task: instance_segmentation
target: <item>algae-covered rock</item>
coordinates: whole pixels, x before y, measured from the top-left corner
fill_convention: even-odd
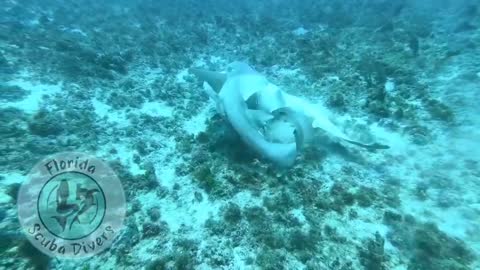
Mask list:
[[[160,235],[165,235],[169,232],[168,225],[165,223],[159,223],[147,222],[142,225],[142,237],[145,238],[154,237]]]
[[[401,222],[397,217],[389,219],[388,225],[392,228],[388,234],[387,237],[391,244],[398,248],[403,254],[409,258],[408,270],[422,270],[445,269],[462,270],[471,269],[470,264],[474,261],[476,257],[472,250],[460,239],[453,237],[442,231],[433,223],[422,223],[416,222],[412,216],[406,215]]]
[[[452,123],[455,119],[455,115],[453,111],[450,107],[438,100],[433,99],[429,99],[424,103],[427,110],[430,114],[433,119],[443,121],[448,123]]]
[[[384,212],[383,218],[383,222],[386,224],[394,224],[402,221],[402,216],[398,213],[388,210]]]
[[[23,139],[27,134],[25,122],[26,122],[26,118],[25,114],[20,110],[12,107],[8,107],[4,109],[0,109],[0,138],[4,139],[9,139],[16,140],[18,143],[22,137]],[[3,144],[8,145],[7,140]]]
[[[147,213],[150,218],[151,221],[154,222],[158,221],[159,220],[161,215],[160,211],[158,207],[152,207],[147,210]]]
[[[357,202],[360,207],[368,207],[372,205],[376,201],[379,199],[379,195],[375,189],[363,186],[357,190],[355,194],[355,197]]]
[[[21,185],[20,183],[12,183],[6,187],[6,192],[5,192],[9,197],[10,195],[11,200],[15,203],[16,203],[18,195]]]
[[[300,251],[307,250],[314,251],[318,240],[316,237],[312,237],[312,235],[308,233],[298,229],[294,229],[293,231],[288,234],[287,241],[287,250],[295,251],[302,250]]]
[[[368,86],[372,87],[377,86],[382,86],[387,81],[387,77],[391,77],[394,72],[393,68],[389,65],[382,61],[377,59],[371,55],[366,55],[360,59],[360,60],[357,64],[357,68],[360,74],[365,80]]]
[[[256,259],[256,263],[260,269],[269,270],[280,270],[287,269],[286,262],[286,256],[279,250],[264,250],[258,254]]]
[[[387,106],[386,105],[381,103],[382,102],[375,101],[370,103],[369,104],[368,108],[370,112],[380,117],[385,118],[389,116],[390,114],[390,112]]]
[[[210,192],[216,188],[218,184],[215,179],[215,177],[208,166],[207,165],[203,165],[203,166],[196,168],[194,172],[193,173],[193,178],[197,181],[198,181],[200,187],[204,189],[205,191]]]
[[[43,109],[34,115],[33,119],[30,120],[28,124],[29,131],[33,134],[43,137],[51,136],[55,136],[61,134],[65,129],[65,122],[63,118],[60,113],[50,111]]]
[[[374,238],[367,240],[364,247],[359,248],[359,252],[360,262],[365,270],[386,270],[386,264],[387,258],[384,249],[385,239],[376,231]]]
[[[30,92],[17,85],[9,85],[2,83],[0,83],[0,101],[5,102],[12,102],[21,100],[25,98]]]
[[[454,269],[452,270],[469,269],[468,265],[472,262],[475,257],[473,253],[462,240],[449,236],[444,232],[438,229],[436,225],[432,223],[426,223],[416,228],[413,235],[414,247],[414,254],[409,264],[409,269]]]
[[[329,97],[328,104],[333,107],[339,108],[343,108],[345,106],[346,102],[344,97],[345,96],[340,93],[334,93]]]
[[[223,215],[224,215],[224,219],[227,223],[231,224],[235,224],[241,221],[242,217],[242,213],[240,208],[237,204],[233,203],[229,203],[225,209]]]
[[[29,267],[31,267],[35,269],[48,269],[51,261],[51,258],[32,245],[29,241],[25,239],[20,245],[18,248],[18,254],[24,257],[29,259],[28,263]]]

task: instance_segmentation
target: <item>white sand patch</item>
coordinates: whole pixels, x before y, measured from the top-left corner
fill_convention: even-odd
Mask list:
[[[117,155],[123,165],[128,167],[130,172],[134,175],[143,174],[145,171],[141,169],[140,168],[133,160],[133,155],[136,153],[130,147],[124,144],[114,144],[111,146],[117,150]]]
[[[142,210],[146,212],[149,209],[156,207],[160,207],[161,203],[155,191],[155,190],[152,191],[147,193],[141,194],[135,199],[138,199],[141,203]]]
[[[41,107],[42,101],[45,96],[52,96],[57,93],[61,92],[64,83],[60,82],[57,84],[42,84],[34,82],[28,80],[29,74],[27,73],[22,73],[19,78],[8,82],[5,84],[12,86],[17,86],[26,90],[31,93],[23,99],[19,101],[7,102],[0,104],[1,107],[14,107],[22,110],[26,113],[32,114],[37,112]]]
[[[255,269],[254,266],[248,265],[247,266],[245,262],[248,257],[252,258],[255,257],[255,253],[247,248],[247,247],[242,246],[238,246],[238,247],[233,248],[233,269]]]
[[[461,75],[467,73],[477,66],[473,67],[463,66],[463,61],[450,65],[431,82],[432,87],[437,97],[450,107],[453,111],[456,119],[461,125],[441,131],[443,135],[436,144],[450,151],[453,156],[473,159],[478,161],[480,156],[480,141],[477,139],[480,138],[480,108],[477,101],[480,100],[480,93],[477,88],[480,82],[477,78],[466,77]]]
[[[159,241],[158,239],[151,238],[149,239],[143,239],[140,244],[136,246],[132,253],[134,253],[135,259],[143,262],[147,262],[153,259],[157,258],[158,247]],[[162,250],[166,248],[162,246]],[[161,252],[165,254],[168,252]]]
[[[298,222],[302,225],[301,227],[304,232],[308,232],[309,231],[311,227],[306,218],[304,214],[304,210],[303,207],[301,208],[294,209],[289,212],[294,218],[296,218]]]
[[[452,236],[462,239],[469,237],[467,231],[480,220],[470,220],[465,217],[464,210],[459,207],[441,208],[435,205],[435,202],[431,200],[421,201],[416,200],[410,197],[405,197],[403,200],[403,211],[415,216],[419,220],[423,222],[431,222],[433,221],[438,225],[439,229]]]
[[[178,180],[177,175],[176,177],[175,169],[178,165],[178,164],[183,162],[183,160],[175,157],[175,142],[173,138],[166,138],[159,136],[157,140],[161,145],[161,149],[159,149],[149,158],[149,162],[153,163],[158,182],[163,186],[171,190],[175,184]]]
[[[9,171],[11,172],[4,173],[0,173],[0,180],[0,185],[8,185],[16,183],[22,183],[25,181],[26,177],[26,176],[21,174],[17,172]]]
[[[201,202],[195,201],[193,192],[185,193],[179,199],[167,198],[161,201],[161,219],[167,223],[172,231],[177,231],[184,226],[186,226],[194,229],[189,232],[190,236],[196,239],[201,239],[201,230],[203,230],[204,224],[211,216],[215,217],[218,215],[220,204],[212,202],[206,199],[202,200]]]
[[[309,31],[302,27],[300,27],[292,31],[293,34],[297,36],[302,36],[308,33]]]
[[[369,126],[373,136],[378,139],[379,142],[384,143],[391,148],[387,150],[391,153],[404,153],[410,144],[407,138],[403,137],[400,133],[390,131],[380,126],[376,123]]]
[[[480,144],[477,138],[480,136],[480,123],[478,102],[479,94],[477,87],[478,83],[472,81],[471,77],[464,78],[462,74],[468,73],[468,67],[458,63],[447,66],[440,74],[424,82],[430,86],[430,93],[433,98],[443,101],[454,111],[456,120],[461,125],[448,126],[438,122],[428,123],[435,135],[434,141],[425,146],[410,145],[406,144],[404,154],[397,164],[392,164],[391,170],[392,174],[402,180],[403,187],[400,196],[402,203],[401,212],[411,214],[420,222],[434,222],[445,234],[464,240],[478,255],[480,251],[480,239],[477,235],[480,231],[479,222],[479,210],[475,208],[475,204],[479,203],[478,197],[479,177],[465,169],[465,160],[479,161],[480,152]],[[443,186],[427,186],[427,199],[421,200],[414,194],[419,182],[434,185],[439,175],[451,180]],[[440,207],[441,201],[445,202],[445,207]],[[397,152],[401,152],[401,146]]]
[[[298,209],[294,209],[290,211],[290,215],[291,213],[300,223],[304,224],[306,223],[306,219],[303,213],[303,209],[299,208]]]
[[[161,163],[162,156],[159,156],[154,158],[158,161],[155,167],[157,178],[162,186],[166,187],[175,195],[164,198],[160,200],[156,196],[149,195],[139,198],[143,205],[154,205],[159,207],[161,212],[161,219],[167,223],[171,231],[175,232],[185,226],[189,228],[188,236],[194,239],[202,240],[202,233],[205,221],[211,217],[216,217],[219,211],[221,204],[220,202],[210,201],[203,192],[204,198],[201,202],[195,199],[195,191],[199,191],[189,178],[179,177],[175,174],[175,166],[183,161],[180,159]],[[179,190],[173,190],[174,184],[178,184]],[[169,151],[163,151],[162,155],[168,155]]]
[[[0,204],[10,202],[11,198],[10,196],[6,194],[6,187],[12,184],[18,183],[19,184],[23,183],[26,180],[26,176],[16,172],[10,172],[6,173],[1,173],[0,176]]]
[[[225,59],[220,58],[222,57],[214,56],[213,55],[209,57],[211,58],[209,59],[211,63],[216,64],[220,64],[225,61],[223,60]]]
[[[93,97],[92,102],[95,112],[101,119],[105,118],[109,123],[113,123],[118,127],[126,127],[130,125],[130,121],[127,118],[126,112],[122,110],[117,110],[113,109],[110,105],[107,104],[102,102],[95,98],[94,99]]]
[[[186,83],[185,77],[189,75],[188,69],[186,68],[181,70],[176,74],[176,83],[177,83],[181,84]]]
[[[376,222],[376,220],[369,221],[360,219],[355,219],[351,220],[345,219],[333,218],[327,222],[330,225],[334,228],[336,228],[340,235],[348,237],[355,241],[359,243],[364,240],[373,237],[377,231],[384,237],[385,237],[388,230],[388,226]],[[368,210],[370,213],[365,214],[365,216],[376,216],[376,213],[374,213],[374,210]]]
[[[147,69],[143,71],[142,76],[143,74],[142,80],[144,81],[145,85],[148,85],[153,83],[164,75],[164,73],[162,69],[160,68],[157,68],[153,69]]]
[[[257,197],[252,195],[251,191],[247,190],[239,192],[235,194],[231,201],[237,204],[241,208],[243,208],[255,206],[262,206],[263,202],[262,197]]]
[[[49,266],[50,269],[78,269],[81,264],[83,269],[89,269],[96,268],[93,266],[101,265],[102,269],[116,269],[116,256],[100,256],[96,255],[91,257],[85,258],[66,259],[64,258],[58,257],[53,260]],[[111,252],[107,251],[107,253],[102,254],[108,254]],[[123,268],[126,269],[132,269],[130,268]]]
[[[133,110],[132,113],[137,114],[145,114],[156,117],[162,116],[165,117],[172,117],[173,115],[173,108],[166,105],[165,103],[161,102],[145,102],[140,110]]]
[[[275,65],[272,68],[277,75],[282,75],[279,77],[295,77],[297,81],[298,80],[303,81],[307,81],[307,79],[305,75],[301,70],[302,69],[290,69]],[[282,89],[284,91],[288,89]],[[281,84],[280,87],[282,88]]]
[[[184,122],[183,127],[184,130],[190,134],[194,135],[198,135],[201,132],[205,131],[207,127],[206,123],[207,119],[211,117],[213,113],[212,111],[214,108],[213,104],[209,102],[200,112],[200,113],[194,116],[188,120]]]
[[[155,117],[173,117],[173,108],[168,106],[161,102],[145,102],[140,109],[128,109],[117,110],[113,108],[109,105],[93,97],[92,103],[96,113],[100,119],[106,118],[107,122],[115,124],[118,127],[126,127],[131,124],[129,118],[128,120],[128,115],[134,115],[139,116],[143,114]]]
[[[130,148],[127,144],[121,143],[109,143],[104,145],[96,152],[96,156],[101,157],[106,159],[104,160],[119,160],[122,165],[129,170],[132,175],[138,175],[146,172],[140,168],[138,164],[135,163],[133,157],[136,152]],[[114,148],[118,153],[113,154],[109,151]]]
[[[391,93],[395,90],[395,83],[393,79],[392,78],[388,78],[384,85],[384,88],[386,92]]]
[[[198,59],[197,59],[193,62],[193,66],[197,67],[201,67],[206,65],[206,64],[205,60],[201,57]]]
[[[175,179],[176,179],[175,170],[174,166],[165,166],[161,165],[163,166],[156,166],[155,170],[156,170],[157,179],[159,179],[159,183],[163,186],[171,190],[176,182]]]

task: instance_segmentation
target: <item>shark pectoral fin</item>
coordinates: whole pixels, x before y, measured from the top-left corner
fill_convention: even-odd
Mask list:
[[[220,98],[217,102],[216,100],[216,109],[219,114],[223,117],[226,117],[226,115],[224,107],[222,103],[221,101],[220,103]]]
[[[190,67],[189,72],[193,74],[203,81],[207,82],[211,87],[215,93],[219,93],[224,84],[227,79],[227,74],[218,72],[211,71],[195,68],[191,68]]]
[[[207,82],[204,82],[203,89],[208,96],[217,103],[219,102],[219,97],[218,95],[213,89]]]

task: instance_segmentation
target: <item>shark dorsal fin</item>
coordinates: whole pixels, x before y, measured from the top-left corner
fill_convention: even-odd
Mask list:
[[[233,62],[228,65],[228,74],[230,77],[233,76],[251,74],[258,74],[259,76],[259,73],[255,71],[252,67],[250,67],[247,63],[239,61],[235,61],[237,62]]]
[[[193,74],[202,80],[208,83],[216,93],[219,93],[224,84],[227,79],[227,74],[218,72],[210,71],[202,69],[196,68],[192,68],[188,71]]]

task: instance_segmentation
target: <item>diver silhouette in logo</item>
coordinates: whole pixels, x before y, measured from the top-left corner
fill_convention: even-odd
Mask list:
[[[100,191],[95,188],[91,189],[83,188],[81,184],[77,184],[75,201],[79,203],[69,203],[68,201],[70,194],[70,190],[69,185],[67,179],[62,179],[56,192],[56,211],[59,215],[52,216],[58,223],[64,232],[67,225],[67,223],[70,217],[73,216],[69,224],[68,229],[71,230],[74,223],[80,223],[80,217],[85,214],[88,210],[94,206],[98,207],[97,201],[94,194]],[[86,223],[91,223],[95,218]]]

